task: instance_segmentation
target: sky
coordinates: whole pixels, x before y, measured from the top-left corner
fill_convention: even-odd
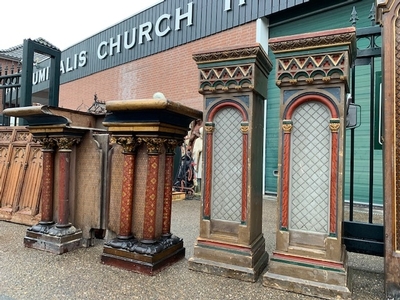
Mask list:
[[[64,50],[73,45],[78,43],[99,32],[126,19],[143,10],[163,1],[164,0],[116,0],[110,1],[88,0],[21,0],[17,1],[3,0],[0,6],[0,18],[2,26],[0,34],[0,50],[4,50],[22,44],[24,39],[32,39],[43,38],[61,50]]]

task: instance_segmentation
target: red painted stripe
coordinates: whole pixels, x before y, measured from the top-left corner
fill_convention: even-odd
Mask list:
[[[306,257],[302,257],[293,255],[277,253],[274,253],[273,256],[275,258],[293,261],[295,262],[304,263],[326,267],[333,268],[343,268],[343,264],[342,263],[330,261],[314,259]]]

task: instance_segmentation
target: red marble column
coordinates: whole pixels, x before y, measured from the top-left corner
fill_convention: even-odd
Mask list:
[[[41,221],[38,223],[41,225],[50,225],[54,223],[53,218],[53,198],[54,176],[54,150],[55,144],[53,140],[47,138],[40,141],[44,144],[42,149],[43,157],[43,161],[42,184],[41,209]]]
[[[165,236],[170,236],[171,234],[170,230],[171,224],[171,217],[172,195],[172,190],[173,170],[174,150],[178,145],[177,141],[173,140],[169,140],[167,143],[167,148],[165,166],[165,173],[164,190],[163,213],[163,219],[162,234]]]
[[[59,227],[67,227],[71,225],[68,220],[69,216],[69,186],[70,170],[69,172],[70,166],[70,159],[71,149],[63,149],[59,151],[59,180],[58,184],[59,192],[58,204],[59,202],[58,213],[58,220],[56,226]]]
[[[56,227],[59,228],[66,228],[71,226],[71,223],[69,223],[69,192],[70,170],[71,150],[74,143],[78,141],[76,138],[65,138],[67,137],[58,139],[59,155],[59,175],[58,188],[59,192],[58,203],[58,217]]]

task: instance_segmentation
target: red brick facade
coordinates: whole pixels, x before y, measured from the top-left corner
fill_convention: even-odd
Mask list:
[[[100,101],[118,100],[139,99],[151,98],[155,92],[162,92],[167,99],[181,103],[202,111],[202,96],[197,92],[199,87],[197,66],[192,58],[192,54],[206,50],[221,48],[221,46],[239,46],[256,42],[256,21],[246,24],[169,50],[110,69],[61,85],[59,106],[65,108],[76,109],[83,104],[90,106],[93,102],[95,93]]]

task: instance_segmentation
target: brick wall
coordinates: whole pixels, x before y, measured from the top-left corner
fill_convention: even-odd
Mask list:
[[[95,93],[101,101],[151,98],[155,92],[161,92],[170,100],[178,102],[202,111],[202,95],[198,94],[199,81],[197,65],[192,58],[192,54],[219,48],[246,45],[256,43],[256,23],[252,22],[226,31],[141,59],[110,69],[103,71],[81,79],[64,84],[60,88],[60,107],[83,110],[92,105]]]

